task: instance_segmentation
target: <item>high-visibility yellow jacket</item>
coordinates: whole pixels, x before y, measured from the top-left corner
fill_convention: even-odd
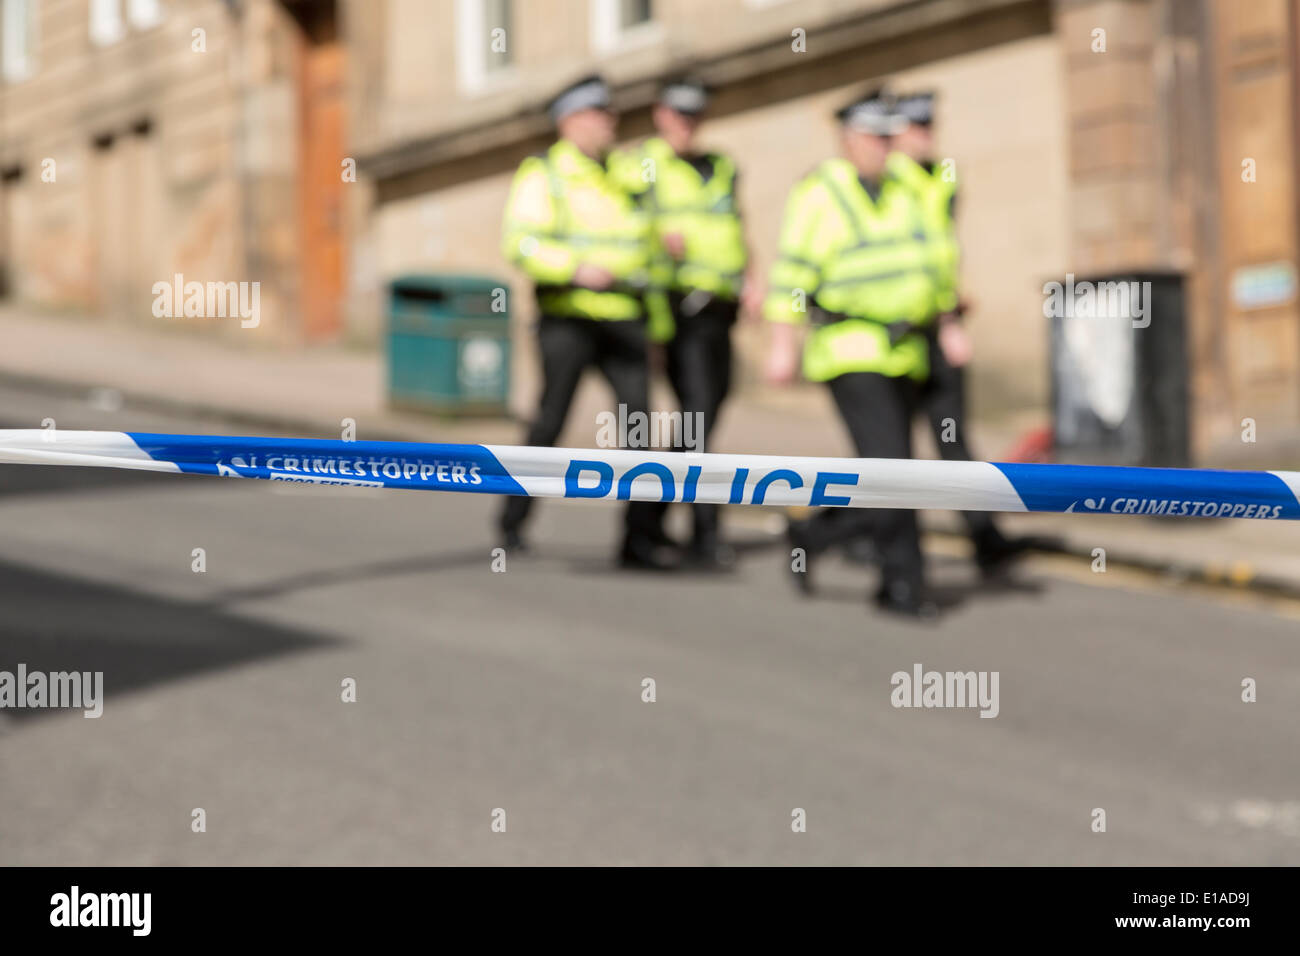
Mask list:
[[[921,203],[925,227],[930,244],[937,277],[936,304],[939,313],[955,310],[958,302],[959,250],[953,213],[953,206],[957,188],[956,177],[950,167],[937,166],[929,170],[904,154],[895,151],[887,159],[887,173],[910,188]]]
[[[733,302],[738,298],[748,257],[736,194],[736,166],[728,156],[712,153],[704,155],[712,171],[706,179],[692,163],[678,156],[666,141],[655,136],[633,150],[620,151],[611,157],[610,168],[628,190],[641,196],[648,211],[652,214],[659,239],[676,232],[684,238],[684,258],[673,262],[669,288],[686,294],[699,289]]]
[[[826,161],[793,188],[785,209],[777,262],[773,265],[763,314],[769,321],[814,325],[805,344],[803,367],[806,379],[823,382],[850,372],[877,372],[891,377],[908,376],[921,380],[928,375],[927,344],[922,334],[907,329],[931,322],[936,314],[936,280],[919,204],[911,190],[889,177],[883,177],[879,194],[874,200],[861,183],[854,165],[841,158]]]
[[[545,315],[572,316],[603,320],[635,320],[648,315],[653,329],[655,323],[671,322],[663,287],[667,280],[667,261],[658,248],[650,217],[637,200],[616,182],[603,165],[582,153],[575,145],[562,138],[543,155],[525,158],[513,180],[504,217],[503,255],[534,279],[540,311]],[[616,278],[615,288],[599,291],[576,287],[572,283],[576,269],[581,262],[603,267]]]

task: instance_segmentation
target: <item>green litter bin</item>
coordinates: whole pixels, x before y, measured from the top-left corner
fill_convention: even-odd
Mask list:
[[[490,277],[459,275],[409,275],[392,280],[389,289],[388,371],[389,403],[394,407],[429,411],[451,415],[504,415],[507,407],[510,360],[510,332],[507,283]]]

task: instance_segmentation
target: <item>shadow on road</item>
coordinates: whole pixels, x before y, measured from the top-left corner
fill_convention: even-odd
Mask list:
[[[110,703],[117,695],[208,672],[247,664],[284,654],[325,649],[343,643],[339,638],[318,636],[258,622],[198,604],[167,599],[0,561],[0,670],[14,673],[21,662],[29,673],[61,671],[103,672],[104,696]],[[53,709],[5,709],[4,714],[23,719],[58,712]]]
[[[203,607],[216,608],[238,602],[272,598],[307,589],[412,574],[423,574],[487,563],[489,559],[487,550],[482,548],[471,551],[414,556],[335,569],[323,570],[288,576],[259,585],[222,591],[201,603]]]
[[[0,497],[36,494],[50,494],[108,490],[170,483],[174,487],[177,481],[192,479],[202,480],[202,476],[190,476],[155,472],[110,468],[14,464],[2,464],[0,468]]]
[[[947,555],[930,555],[926,560],[932,573],[930,593],[942,611],[953,610],[969,601],[1008,595],[1039,595],[1047,589],[1045,584],[1013,570],[1006,574],[987,578],[977,576],[968,580],[961,580],[972,563],[968,560]],[[862,604],[874,590],[878,579],[878,570],[873,562],[852,562],[836,552],[818,559],[820,571],[832,568],[836,583],[824,583],[819,579],[812,598],[799,595],[800,599],[825,600]],[[627,572],[608,558],[587,552],[567,558],[569,572],[590,577],[636,575],[648,581],[707,584],[723,583],[733,578],[729,574],[685,571],[667,575],[661,572]],[[786,546],[782,539],[768,538],[738,538],[731,541],[740,563],[787,560],[781,552]],[[846,574],[861,578],[861,584],[845,585],[842,580]],[[798,591],[790,582],[791,594]]]
[[[1013,569],[1004,574],[988,577],[978,576],[968,577],[969,560],[948,555],[928,555],[927,560],[930,596],[942,611],[954,610],[971,600],[979,600],[1007,595],[1035,596],[1045,592],[1046,586],[1042,581],[1027,577]],[[836,582],[828,584],[818,580],[812,600],[818,599],[860,604],[875,590],[879,579],[878,570],[872,562],[851,561],[839,555],[829,555],[819,560],[823,570],[832,567]],[[842,578],[847,574],[861,577],[861,585],[845,585]],[[750,552],[764,549],[750,544]]]

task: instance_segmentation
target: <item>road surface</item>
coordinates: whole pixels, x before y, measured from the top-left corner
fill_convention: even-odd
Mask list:
[[[1172,587],[1058,558],[1029,563],[1014,588],[984,589],[959,556],[935,554],[932,567],[953,606],[935,627],[893,622],[867,608],[868,572],[834,561],[819,568],[820,596],[801,601],[790,588],[772,510],[729,513],[732,530],[745,546],[738,574],[708,578],[627,575],[607,569],[619,511],[605,504],[540,502],[530,555],[493,571],[490,497],[10,466],[0,472],[0,670],[103,670],[107,697],[99,720],[68,711],[0,711],[0,864],[1300,864],[1300,638],[1295,607]],[[0,416],[7,427],[35,427],[46,414],[66,427],[231,431],[203,422],[0,388]],[[998,672],[1000,712],[892,707],[892,674],[924,670]],[[1258,702],[1241,701],[1244,678],[1257,681]],[[191,829],[196,807],[205,811],[206,832]],[[342,701],[345,680],[355,681],[356,702]],[[1094,832],[1095,809],[1105,810],[1105,832]],[[192,570],[201,547],[207,570]]]

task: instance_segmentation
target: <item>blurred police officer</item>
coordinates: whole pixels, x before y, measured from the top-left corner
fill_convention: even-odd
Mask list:
[[[584,370],[593,366],[601,371],[630,416],[648,409],[647,322],[652,312],[661,323],[669,321],[661,287],[663,276],[654,274],[658,257],[650,219],[635,199],[608,174],[604,162],[615,137],[617,119],[607,84],[598,76],[587,77],[562,90],[547,107],[559,133],[558,141],[544,154],[525,159],[514,178],[505,213],[503,251],[507,259],[521,268],[533,279],[540,316],[537,333],[542,362],[543,386],[539,411],[524,440],[530,446],[554,446]],[[657,569],[672,568],[675,556],[660,544],[656,504],[629,501],[620,558],[624,566]],[[508,498],[499,523],[507,550],[523,547],[521,530],[533,500],[527,497]]]
[[[959,297],[958,245],[954,218],[957,186],[953,163],[936,163],[933,135],[935,95],[927,91],[897,96],[894,107],[903,121],[892,141],[893,150],[887,161],[887,175],[906,186],[914,195],[919,206],[936,279],[935,323],[927,329],[929,377],[920,394],[921,408],[929,420],[940,455],[945,460],[972,460],[966,437],[964,368],[972,354],[972,344],[962,321],[964,310]],[[988,512],[963,511],[978,565],[988,575],[1003,570],[1010,559],[1030,545],[1031,539],[1006,539]]]
[[[635,149],[618,153],[611,163],[625,187],[639,194],[654,219],[658,237],[672,264],[667,294],[674,322],[655,338],[665,339],[666,369],[685,418],[693,415],[690,451],[704,451],[731,383],[732,350],[731,329],[737,318],[748,258],[736,193],[737,168],[729,156],[696,148],[696,133],[709,100],[707,88],[695,78],[680,78],[662,85],[652,115],[657,134]],[[694,564],[716,568],[730,567],[734,559],[732,551],[719,540],[719,505],[693,504],[693,534],[688,553]]]
[[[810,325],[802,356],[803,373],[809,380],[826,382],[860,457],[909,458],[912,453],[910,424],[919,385],[927,376],[927,342],[919,329],[934,318],[936,291],[927,242],[916,226],[921,214],[914,194],[885,173],[890,138],[902,122],[882,95],[873,92],[838,111],[844,157],[827,160],[794,187],[786,206],[777,261],[772,269],[763,311],[773,330],[766,374],[773,383],[791,380],[798,365],[798,327]],[[873,510],[825,509],[790,528],[791,546],[804,550],[808,569],[796,578],[807,590],[813,559],[828,548],[866,532],[873,534],[883,570],[876,601],[882,608],[908,616],[932,617],[937,609],[926,593],[915,510]]]

